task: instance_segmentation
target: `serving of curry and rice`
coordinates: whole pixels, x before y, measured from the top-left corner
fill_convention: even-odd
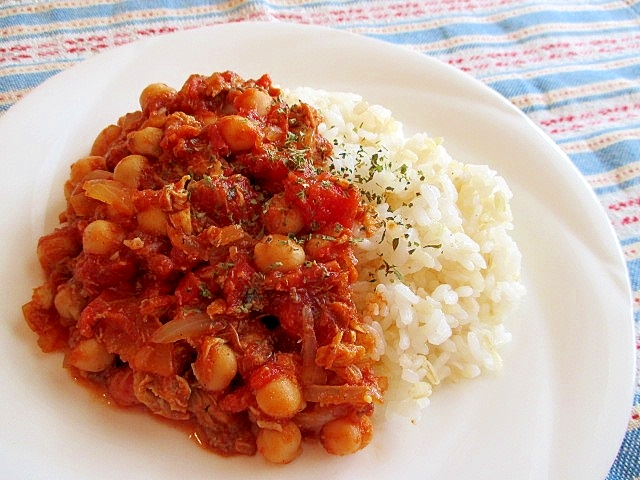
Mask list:
[[[345,455],[357,452],[371,442],[380,409],[417,417],[440,384],[501,370],[501,345],[511,340],[505,324],[525,293],[520,280],[520,253],[512,238],[511,193],[503,178],[486,166],[464,164],[451,158],[440,141],[423,134],[408,136],[386,108],[368,103],[358,95],[302,88],[287,90],[276,87],[268,75],[249,81],[232,72],[190,76],[179,91],[163,84],[151,84],[140,93],[140,109],[124,115],[99,133],[88,155],[73,162],[64,189],[66,205],[56,229],[38,240],[37,255],[46,277],[22,311],[43,352],[64,352],[64,367],[117,405],[147,411],[188,427],[204,447],[223,456],[261,454],[272,463],[289,463],[299,456],[306,442],[319,442],[329,454]]]

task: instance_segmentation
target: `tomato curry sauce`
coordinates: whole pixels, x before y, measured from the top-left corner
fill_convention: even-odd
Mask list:
[[[142,408],[171,420],[195,425],[196,436],[205,447],[222,455],[252,455],[259,451],[271,462],[287,463],[299,456],[303,439],[318,439],[328,452],[341,455],[353,453],[371,441],[374,403],[382,401],[386,380],[374,373],[376,332],[364,322],[353,301],[351,286],[358,277],[353,240],[365,234],[370,215],[356,187],[329,172],[332,147],[318,132],[319,114],[307,104],[286,105],[268,76],[246,81],[230,71],[206,76],[193,74],[179,91],[162,84],[150,84],[140,95],[141,110],[126,114],[99,134],[88,156],[74,163],[64,188],[67,205],[56,230],[38,240],[37,255],[47,278],[22,310],[43,351],[64,351],[64,365],[77,377],[87,379],[117,405]]]

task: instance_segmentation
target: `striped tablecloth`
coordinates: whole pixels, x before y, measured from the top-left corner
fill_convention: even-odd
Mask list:
[[[464,71],[501,93],[540,126],[570,157],[597,194],[614,227],[626,257],[634,294],[636,326],[640,320],[640,0],[409,0],[399,1],[371,0],[334,1],[330,0],[150,0],[1,0],[0,5],[0,116],[33,88],[55,74],[101,52],[146,37],[225,22],[253,20],[291,22],[329,26],[385,40],[437,58]],[[637,387],[625,440],[607,479],[640,479],[640,387]]]

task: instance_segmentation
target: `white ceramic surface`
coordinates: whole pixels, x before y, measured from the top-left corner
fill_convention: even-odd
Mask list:
[[[631,405],[635,367],[631,299],[626,270],[615,236],[595,196],[566,156],[511,104],[490,89],[462,73],[435,60],[403,48],[334,30],[276,23],[241,23],[183,32],[131,44],[90,59],[48,80],[0,117],[0,203],[3,231],[0,241],[0,283],[4,291],[0,319],[0,470],[3,478],[121,479],[217,478],[308,479],[399,478],[406,479],[604,479],[622,440]],[[41,354],[19,310],[41,278],[34,251],[38,237],[57,225],[57,215],[64,207],[62,188],[70,163],[87,152],[96,134],[123,113],[137,109],[138,93],[149,83],[161,81],[179,88],[189,73],[209,73],[229,69],[251,78],[268,72],[277,84],[356,92],[391,109],[409,132],[422,131],[445,138],[447,150],[462,161],[489,164],[505,177],[514,192],[515,236],[524,257],[523,272],[528,294],[519,316],[510,323],[514,338],[506,353],[504,372],[436,391],[422,421],[416,425],[396,418],[378,424],[374,442],[358,455],[342,458],[328,456],[317,447],[308,447],[301,459],[285,467],[268,465],[259,458],[222,459],[197,447],[185,433],[145,415],[112,408],[80,386],[61,368],[61,355]]]

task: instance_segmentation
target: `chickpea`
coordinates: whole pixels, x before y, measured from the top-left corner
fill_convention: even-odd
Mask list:
[[[160,83],[153,83],[144,88],[140,96],[139,100],[142,110],[156,110],[160,104],[166,103],[176,94],[176,90],[166,84]]]
[[[296,234],[301,231],[305,224],[302,214],[300,211],[287,203],[283,195],[276,195],[271,199],[263,216],[263,221],[268,232],[285,235]]]
[[[68,321],[62,322],[68,325],[70,319],[74,323],[78,321],[81,313],[86,304],[85,300],[82,296],[78,288],[75,288],[72,284],[66,283],[59,287],[54,298],[54,305],[61,318]]]
[[[297,382],[285,376],[281,376],[276,378],[257,390],[255,394],[258,407],[267,415],[277,418],[291,418],[304,408],[304,402],[301,390]]]
[[[237,115],[229,115],[219,118],[216,124],[223,138],[228,145],[232,152],[237,152],[249,150],[256,145],[258,137],[258,132],[256,126],[247,118]]]
[[[214,392],[223,390],[231,383],[237,372],[237,361],[236,356],[233,350],[219,338],[208,337],[203,341],[196,360],[192,366],[193,371],[200,384],[207,390]]]
[[[70,171],[70,175],[68,180],[65,184],[65,195],[66,199],[69,199],[77,185],[84,180],[87,175],[94,171],[102,171],[106,170],[106,162],[104,157],[95,155],[84,157],[71,164]]]
[[[255,111],[258,115],[263,116],[268,114],[273,104],[273,99],[269,94],[261,90],[254,88],[248,88],[237,97],[234,102],[235,106],[239,109],[247,111]]]
[[[321,443],[328,453],[336,455],[349,455],[363,448],[370,443],[372,436],[372,425],[369,416],[362,416],[359,418],[352,418],[344,417],[335,419],[328,422],[322,427],[320,434]]]
[[[113,179],[118,181],[132,188],[136,189],[139,187],[145,171],[149,165],[147,158],[142,155],[129,155],[120,160],[113,170]]]
[[[298,267],[304,263],[306,258],[304,249],[294,241],[285,235],[279,234],[272,234],[265,237],[254,246],[254,260],[259,270],[263,272],[271,271],[275,270],[284,272],[292,270]]]
[[[268,461],[273,463],[284,464],[289,463],[294,460],[301,454],[302,450],[301,444],[302,440],[301,432],[295,423],[291,422],[287,422],[282,425],[282,430],[268,429],[260,429],[257,435],[257,448],[261,455]]]
[[[70,350],[65,359],[65,364],[73,366],[81,370],[89,372],[99,372],[105,370],[113,363],[115,356],[107,351],[105,347],[94,338],[83,340]]]
[[[106,154],[110,145],[119,137],[122,131],[121,127],[117,125],[109,125],[102,130],[95,139],[91,149],[91,155],[95,155],[102,156]]]
[[[127,145],[130,151],[135,154],[158,157],[162,154],[162,149],[159,145],[163,135],[163,130],[156,127],[146,127],[139,130],[133,131],[127,135]]]
[[[114,223],[106,220],[95,220],[86,226],[83,232],[82,242],[85,253],[101,255],[110,255],[116,252],[124,240],[124,232],[121,227]]]
[[[141,230],[147,233],[157,235],[166,235],[167,231],[167,218],[166,213],[162,211],[160,207],[153,207],[139,212],[138,211],[137,218],[138,224]]]

